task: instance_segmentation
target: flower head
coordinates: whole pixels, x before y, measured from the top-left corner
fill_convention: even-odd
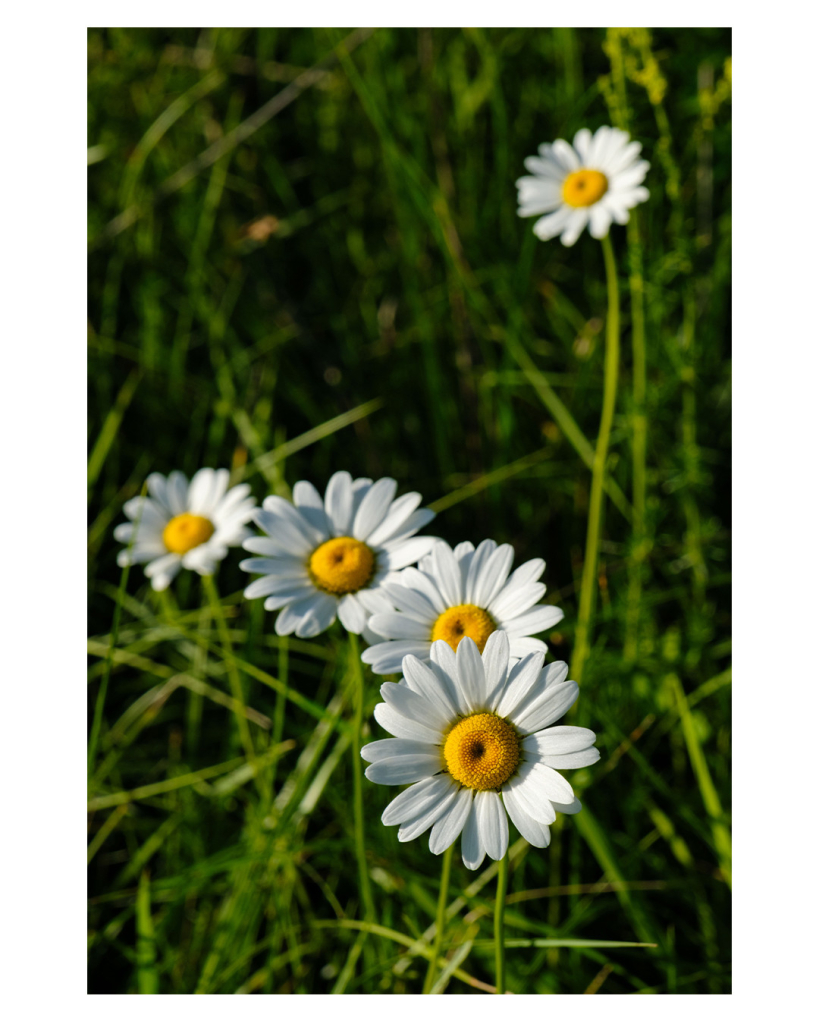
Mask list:
[[[245,559],[240,566],[247,572],[264,574],[245,589],[246,598],[265,597],[266,610],[281,609],[275,626],[277,634],[310,638],[330,627],[337,615],[349,633],[365,633],[368,615],[393,608],[381,589],[385,580],[427,553],[437,538],[413,535],[435,517],[430,509],[418,509],[422,496],[414,491],[395,499],[396,481],[390,478],[353,480],[344,470],[330,477],[323,500],[311,483],[300,480],[293,489],[293,504],[278,496],[267,497],[252,518],[267,536],[254,536],[244,542],[245,549],[263,557]]]
[[[533,176],[524,176],[517,180],[519,206],[518,215],[522,217],[541,215],[534,225],[534,233],[543,241],[559,235],[564,245],[572,246],[588,224],[592,237],[601,238],[608,233],[612,220],[620,224],[628,223],[630,209],[649,197],[648,190],[641,185],[649,168],[648,161],[637,159],[642,145],[630,139],[627,132],[610,127],[601,127],[593,135],[587,127],[576,132],[573,145],[562,139],[539,146],[539,156],[526,157],[524,164]]]
[[[255,499],[249,497],[250,485],[240,484],[228,491],[229,470],[204,468],[195,473],[189,484],[184,473],[175,470],[167,478],[156,472],[147,478],[149,497],[135,497],[124,504],[124,512],[132,522],[120,524],[114,531],[115,538],[129,546],[118,554],[118,565],[148,562],[145,571],[155,591],[165,590],[180,568],[192,569],[203,575],[211,575],[230,547],[239,545],[250,533],[245,527],[255,506]]]
[[[373,782],[389,785],[412,784],[388,805],[381,818],[385,825],[399,824],[399,841],[409,841],[431,828],[429,848],[438,855],[460,836],[463,861],[468,868],[477,869],[486,855],[500,861],[508,847],[508,816],[523,837],[534,846],[545,847],[550,843],[549,825],[556,820],[556,812],[575,813],[582,808],[569,784],[556,769],[585,767],[599,760],[593,731],[584,728],[553,725],[578,697],[578,684],[567,680],[567,665],[558,661],[543,668],[543,652],[533,652],[515,664],[510,662],[510,643],[505,631],[494,631],[481,653],[470,637],[463,640],[455,652],[446,641],[435,641],[428,664],[409,654],[403,661],[404,678],[397,684],[385,682],[380,690],[385,702],[375,707],[375,719],[395,737],[367,744],[360,753],[371,763],[364,774]]]
[[[484,540],[476,549],[469,541],[458,545],[453,551],[445,541],[437,541],[429,555],[422,559],[417,568],[409,568],[385,582],[383,590],[397,610],[376,612],[367,623],[373,644],[361,656],[379,675],[401,671],[402,660],[407,653],[428,660],[432,643],[443,639],[454,651],[465,637],[470,637],[481,652],[493,632],[503,630],[508,634],[512,659],[518,659],[533,651],[547,652],[546,643],[531,636],[554,625],[564,617],[558,607],[536,604],[546,592],[545,584],[537,582],[546,567],[542,559],[529,560],[509,576],[514,554],[511,544],[498,545],[492,540]]]

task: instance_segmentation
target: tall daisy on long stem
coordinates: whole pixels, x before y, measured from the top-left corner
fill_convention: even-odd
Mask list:
[[[560,235],[563,245],[572,246],[587,225],[592,236],[601,240],[605,265],[608,301],[603,403],[593,463],[585,555],[581,585],[572,673],[579,683],[590,648],[590,633],[596,583],[603,501],[603,484],[616,398],[619,361],[619,296],[616,267],[609,231],[612,223],[625,224],[629,219],[629,209],[648,198],[648,190],[641,185],[649,167],[648,161],[638,159],[641,143],[630,141],[628,133],[611,127],[601,127],[593,134],[586,127],[576,133],[573,146],[561,139],[539,146],[539,156],[526,158],[525,165],[532,175],[518,179],[519,216],[541,215],[534,226],[535,235],[544,240]]]
[[[364,678],[358,639],[373,612],[390,612],[393,607],[383,588],[386,581],[428,553],[437,538],[414,535],[435,517],[430,509],[420,509],[421,495],[415,491],[396,498],[397,481],[390,478],[353,480],[347,471],[338,471],[330,478],[323,499],[311,483],[299,480],[293,488],[293,504],[278,496],[268,496],[252,517],[265,534],[245,540],[244,548],[258,556],[246,559],[239,565],[244,571],[263,574],[245,589],[245,598],[265,597],[264,609],[278,612],[275,627],[280,636],[314,637],[328,628],[338,616],[347,631],[354,679],[352,746],[355,850],[358,867],[360,892],[366,920],[375,918],[365,850],[361,759],[360,754],[364,699]]]
[[[463,863],[475,871],[487,857],[500,861],[495,922],[498,992],[504,992],[503,914],[508,873],[509,818],[529,844],[543,848],[550,843],[550,827],[558,812],[575,813],[581,809],[571,787],[557,769],[586,767],[599,759],[594,733],[584,728],[553,725],[578,698],[578,684],[567,679],[567,666],[559,661],[543,667],[544,652],[533,652],[517,662],[511,661],[509,637],[499,629],[490,636],[481,653],[472,638],[463,638],[455,651],[444,639],[433,642],[428,663],[408,654],[403,661],[404,678],[398,684],[387,682],[380,687],[384,703],[375,706],[375,720],[394,737],[366,744],[360,755],[371,763],[365,774],[371,781],[386,785],[411,784],[386,807],[381,820],[386,825],[399,825],[398,840],[406,843],[430,829],[429,849],[437,855],[450,849],[460,836]],[[449,860],[443,863],[435,955],[437,960],[449,872]]]

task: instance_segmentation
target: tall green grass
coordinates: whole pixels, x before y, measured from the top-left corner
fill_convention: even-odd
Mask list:
[[[431,530],[451,542],[489,538],[514,544],[517,561],[543,556],[550,598],[567,616],[547,637],[553,657],[570,660],[573,652],[594,449],[602,399],[606,288],[601,246],[586,234],[573,249],[538,241],[516,214],[515,180],[538,143],[613,122],[643,141],[651,199],[611,234],[622,302],[620,380],[608,459],[596,598],[576,722],[596,729],[603,760],[569,776],[586,809],[556,826],[548,851],[512,844],[506,919],[506,985],[510,991],[545,993],[730,992],[730,178],[730,36],[727,30],[578,30],[564,29],[380,30],[355,34],[347,54],[342,30],[94,29],[89,31],[89,577],[90,583],[89,990],[93,992],[421,992],[428,973],[433,991],[485,993],[494,987],[493,911],[497,864],[472,874],[453,858],[441,945],[435,929],[441,864],[420,840],[404,845],[379,820],[391,791],[366,783],[363,796],[373,920],[360,900],[354,851],[351,752],[355,683],[341,627],[312,641],[279,640],[260,602],[246,603],[236,551],[221,566],[214,595],[195,574],[182,573],[165,596],[152,593],[139,567],[121,579],[112,533],[125,499],[139,493],[148,472],[227,465],[262,498],[307,477],[322,489],[334,469],[395,478],[441,511]],[[373,735],[379,679],[366,675],[364,719]]]

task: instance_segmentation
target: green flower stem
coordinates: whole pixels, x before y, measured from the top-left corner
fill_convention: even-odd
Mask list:
[[[509,856],[508,850],[498,865],[497,891],[494,912],[494,932],[496,976],[496,994],[506,994],[505,971],[504,918],[508,879]]]
[[[436,919],[436,928],[432,956],[430,960],[423,988],[423,994],[429,994],[437,972],[437,964],[441,949],[446,921],[446,910],[451,866],[455,842],[443,853],[439,896]]]
[[[241,682],[234,658],[231,641],[215,581],[213,575],[203,576],[203,582],[211,608],[212,615],[217,625],[221,644],[228,655],[226,662],[227,673],[233,697],[238,704],[236,717],[241,741],[248,759],[251,763],[255,761],[255,753],[247,719],[244,713],[245,705]]]
[[[354,678],[354,697],[353,701],[354,713],[352,750],[353,772],[354,822],[356,857],[358,863],[359,885],[366,921],[373,922],[376,918],[367,864],[364,828],[363,793],[363,771],[361,753],[361,735],[363,719],[364,693],[364,680],[358,640],[355,634],[349,632],[350,656]]]
[[[604,393],[599,432],[594,456],[585,555],[582,576],[574,654],[570,674],[572,679],[580,683],[585,662],[590,650],[590,632],[597,577],[598,558],[603,504],[603,483],[615,406],[619,360],[619,300],[617,276],[611,240],[608,234],[602,241],[606,271],[608,299],[604,380]]]

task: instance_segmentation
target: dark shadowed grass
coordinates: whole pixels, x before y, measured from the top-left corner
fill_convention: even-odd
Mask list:
[[[358,33],[345,53],[340,30],[94,30],[89,32],[89,369],[89,722],[100,721],[89,776],[89,990],[93,992],[421,992],[433,953],[440,867],[422,839],[403,845],[379,817],[395,790],[366,783],[363,794],[374,923],[361,905],[354,853],[351,739],[355,689],[342,628],[310,641],[280,640],[260,602],[245,603],[236,551],[220,566],[215,597],[195,574],[182,573],[165,596],[154,595],[138,567],[121,590],[112,529],[149,472],[227,465],[262,498],[307,477],[321,489],[339,467],[421,491],[440,513],[431,530],[452,543],[489,537],[514,544],[517,561],[543,556],[550,599],[567,614],[547,639],[554,658],[572,658],[594,448],[602,398],[606,289],[601,245],[585,234],[573,249],[537,241],[516,212],[515,180],[539,143],[611,122],[625,126],[644,144],[651,198],[612,238],[620,285],[622,367],[607,470],[597,599],[575,723],[595,728],[603,757],[595,766],[568,774],[586,809],[554,827],[552,847],[540,852],[513,836],[506,919],[506,984],[515,993],[730,992],[730,62],[726,30],[410,29]],[[469,873],[455,855],[434,991],[486,993],[494,984],[493,912],[497,864]],[[373,735],[379,681],[367,673],[364,714]]]

